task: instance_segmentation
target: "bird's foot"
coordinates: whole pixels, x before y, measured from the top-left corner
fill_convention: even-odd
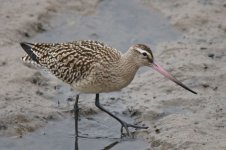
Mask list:
[[[124,122],[123,120],[121,123],[121,138],[127,136],[134,138],[133,137],[133,136],[129,130],[129,127],[137,129],[146,129],[149,127],[143,126],[134,125]],[[123,133],[123,127],[126,131],[126,134]]]

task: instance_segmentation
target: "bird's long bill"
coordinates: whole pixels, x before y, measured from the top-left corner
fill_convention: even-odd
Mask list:
[[[179,85],[185,89],[195,94],[198,94],[196,92],[190,89],[181,82],[179,81],[169,73],[162,67],[159,65],[155,63],[153,63],[152,66],[154,69],[163,75],[167,78]]]

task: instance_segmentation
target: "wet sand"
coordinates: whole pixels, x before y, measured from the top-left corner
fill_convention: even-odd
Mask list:
[[[181,35],[177,39],[173,38],[170,42],[158,41],[154,42],[154,52],[155,60],[191,88],[198,92],[198,95],[194,95],[175,85],[154,71],[150,71],[137,75],[133,82],[119,93],[108,96],[104,93],[103,102],[108,105],[111,104],[113,99],[117,100],[118,96],[125,106],[124,111],[135,117],[137,122],[142,122],[151,128],[137,132],[138,136],[146,139],[152,149],[226,149],[226,133],[225,129],[226,121],[225,117],[226,111],[225,101],[226,97],[225,90],[226,73],[225,64],[226,60],[225,56],[226,38],[226,22],[225,18],[226,10],[226,3],[222,0],[215,0],[211,1],[205,0],[194,0],[188,1],[184,0],[158,1],[145,0],[141,2],[148,8],[157,12],[166,18],[169,22]],[[45,32],[58,27],[49,20],[64,12],[74,13],[74,11],[83,15],[89,15],[96,12],[96,8],[100,1],[69,1],[67,4],[60,0],[56,1],[46,0],[38,1],[34,0],[30,1],[21,0],[18,4],[12,1],[2,2],[0,11],[2,15],[0,21],[3,26],[0,30],[0,77],[2,87],[0,91],[1,98],[0,103],[0,134],[2,137],[7,136],[21,136],[28,132],[32,132],[46,126],[49,121],[54,120],[62,120],[68,115],[67,111],[71,109],[73,103],[69,99],[67,103],[60,102],[55,98],[65,92],[60,82],[44,76],[35,70],[30,69],[20,63],[19,59],[24,53],[19,46],[17,42],[30,40],[38,33]],[[99,112],[93,105],[92,99],[80,104],[82,108],[81,112],[83,116]],[[120,49],[126,48],[124,43],[121,45],[115,45],[109,42],[113,46]],[[73,93],[68,86],[69,97],[73,95]],[[137,40],[127,42],[127,44],[131,44]],[[93,96],[84,96],[84,100]],[[93,34],[93,38],[101,38]],[[144,42],[151,44],[148,40]]]

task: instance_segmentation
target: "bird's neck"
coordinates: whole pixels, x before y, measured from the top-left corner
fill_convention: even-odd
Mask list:
[[[122,54],[121,60],[120,60],[122,65],[125,66],[126,66],[132,69],[137,71],[138,70],[140,66],[139,65],[136,61],[135,59],[134,61],[134,56],[132,52],[131,52],[129,49],[126,53]]]
[[[126,78],[124,79],[130,81],[128,82],[132,81],[132,80],[134,77],[136,73],[139,68],[139,67],[134,60],[132,55],[128,52],[124,54],[123,54],[119,62],[118,67],[119,71],[123,78]]]

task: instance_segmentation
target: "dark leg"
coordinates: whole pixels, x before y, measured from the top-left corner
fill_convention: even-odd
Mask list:
[[[100,105],[99,100],[99,93],[96,94],[95,104],[98,108],[108,114],[119,122],[120,122],[121,126],[122,124],[121,131],[121,135],[123,131],[123,129],[124,127],[126,131],[129,136],[131,136],[131,132],[130,134],[128,127],[130,127],[138,129],[146,129],[149,127],[140,126],[132,125],[125,122],[114,115],[110,112],[106,110],[103,106]]]
[[[79,110],[78,106],[79,94],[78,95],[77,93],[75,102],[74,107],[74,112],[75,126],[75,150],[78,150],[78,118]]]

